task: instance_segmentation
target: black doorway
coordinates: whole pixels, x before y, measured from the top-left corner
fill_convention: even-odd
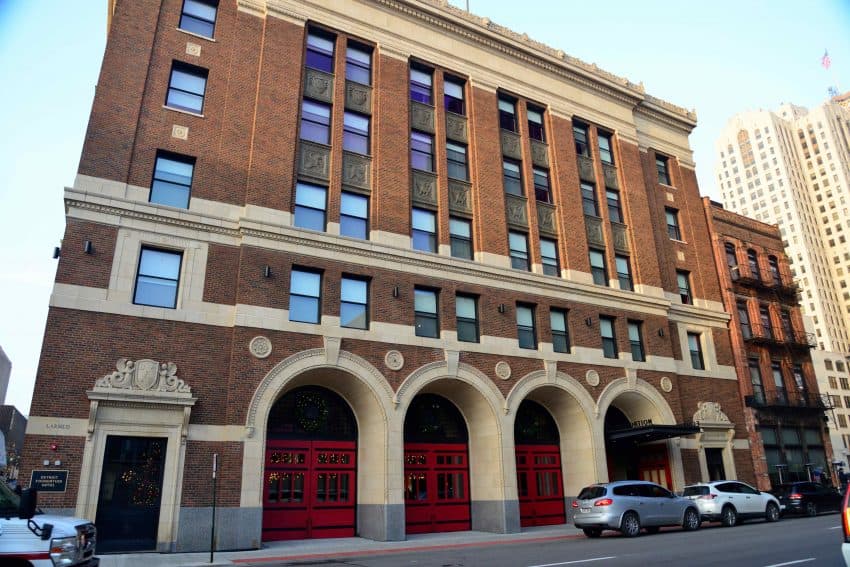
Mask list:
[[[710,481],[721,480],[726,480],[725,471],[723,461],[723,448],[704,448],[707,468]]]

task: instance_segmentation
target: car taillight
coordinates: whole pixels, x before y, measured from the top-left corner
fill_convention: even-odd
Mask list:
[[[842,511],[842,523],[844,535],[844,539],[845,543],[850,543],[850,509],[848,509],[848,496],[850,496],[850,489],[847,489],[843,498]]]
[[[579,506],[579,504],[577,500],[574,500],[572,503],[572,507],[574,508],[578,508]]]
[[[609,498],[603,498],[605,499],[601,499],[594,502],[594,506],[600,507],[603,506],[608,506],[612,504],[613,504],[613,500]]]
[[[714,494],[709,493],[709,494],[702,495],[698,498],[700,499],[705,500],[712,500],[716,498],[717,496],[718,495]]]
[[[795,500],[799,500],[802,499],[802,495],[798,493],[793,493],[789,495],[789,499]]]

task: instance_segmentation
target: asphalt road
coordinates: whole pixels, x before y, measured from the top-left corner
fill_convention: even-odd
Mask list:
[[[721,566],[725,567],[844,566],[840,550],[842,539],[839,514],[830,514],[812,518],[784,518],[774,525],[755,520],[729,529],[715,524],[704,524],[697,532],[683,532],[675,528],[655,535],[643,534],[635,539],[627,539],[613,532],[607,532],[599,539],[578,538],[525,544],[520,543],[374,555],[362,555],[307,561],[265,563],[261,565],[344,567],[570,567]]]

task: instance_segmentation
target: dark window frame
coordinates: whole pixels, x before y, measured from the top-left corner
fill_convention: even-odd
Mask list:
[[[546,137],[544,121],[545,119],[545,109],[529,104],[526,107],[527,119],[530,139],[536,140],[541,142],[546,143]],[[536,122],[532,120],[532,113],[537,113],[540,117],[540,121]]]
[[[371,87],[372,73],[372,64],[373,48],[357,42],[349,41],[346,45],[346,80]],[[352,52],[356,52],[364,54],[368,56],[368,63],[359,60],[348,55]],[[367,74],[368,78],[365,82],[359,79],[358,75],[363,73]]]
[[[437,234],[438,234],[437,215],[435,211],[418,207],[413,207],[411,210],[411,229],[412,247],[416,250],[427,252],[436,253],[438,249]],[[416,228],[413,220],[415,216],[415,212],[427,213],[433,220],[434,230],[433,232],[429,232],[420,228]],[[425,248],[416,247],[417,238],[416,237],[417,234],[424,235],[428,235],[429,247]]]
[[[289,321],[313,324],[321,324],[322,312],[322,291],[324,275],[322,271],[319,270],[293,265],[290,271],[289,301],[288,305],[289,313]],[[316,301],[315,317],[315,321],[309,320],[293,319],[293,311],[291,305],[291,300],[293,296],[303,298],[308,298]],[[293,293],[292,288],[295,273],[318,275],[318,286],[317,295],[308,295]]]
[[[411,168],[419,171],[434,172],[434,168],[435,150],[434,146],[435,140],[433,135],[416,130],[411,130],[410,138],[411,154]],[[421,156],[423,163],[427,160],[427,169],[418,167],[414,156]],[[430,152],[423,151],[425,139],[427,139]],[[416,140],[417,135],[420,139]]]
[[[605,256],[605,252],[602,250],[594,248],[589,248],[589,260],[591,269],[591,273],[594,284],[608,286],[610,285]],[[594,258],[596,254],[601,260],[601,265],[594,265]]]
[[[343,117],[343,150],[362,155],[371,155],[370,147],[371,137],[371,121],[370,117],[356,112],[345,110]],[[348,121],[351,119],[361,119],[366,121],[366,128],[365,132]],[[365,151],[362,151],[357,147],[361,145],[365,146]],[[362,144],[355,144],[355,142],[362,142]]]
[[[415,62],[410,64],[409,83],[409,92],[410,100],[426,105],[433,106],[434,96],[434,69]],[[429,76],[429,80],[427,84],[414,79],[414,75],[413,71]]]
[[[579,122],[573,121],[572,128],[576,153],[580,156],[590,157],[589,132],[589,125]]]
[[[615,165],[613,153],[613,135],[607,132],[599,131],[598,129],[597,134],[598,147],[600,155],[600,159],[604,164]],[[603,140],[607,141],[607,148],[603,147]]]
[[[470,260],[474,260],[474,252],[472,234],[472,221],[466,218],[455,216],[449,216],[449,222],[450,244],[450,252],[452,257]],[[464,223],[468,228],[468,236],[458,233],[453,230],[458,223]],[[468,254],[461,253],[464,247],[468,250]]]
[[[538,348],[536,324],[536,310],[533,304],[518,302],[516,305],[516,316],[517,338],[519,348],[524,349],[536,350]],[[531,325],[521,324],[520,319],[521,314],[526,312],[530,315]]]
[[[736,302],[737,312],[743,338],[746,339],[753,338],[752,329],[750,320],[748,304],[746,300],[740,300]]]
[[[210,39],[214,38],[215,27],[218,13],[218,0],[184,0],[181,10],[181,14],[178,25],[178,29],[196,35]],[[186,8],[188,3],[201,4],[213,10],[213,19],[211,20],[199,14],[188,13]],[[195,29],[189,29],[189,27],[184,27],[184,19],[200,25],[202,27],[209,26],[209,33],[204,33]]]
[[[726,243],[724,247],[727,266],[730,272],[730,278],[734,281],[740,278],[740,270],[737,255],[737,250],[734,244],[730,243]]]
[[[668,237],[673,240],[682,241],[681,227],[679,221],[679,211],[676,209],[665,207],[665,215]]]
[[[432,338],[439,338],[440,334],[439,311],[439,290],[426,287],[414,286],[414,328],[416,336]],[[434,302],[434,312],[420,311],[416,309],[416,292],[433,294]],[[419,321],[426,321],[433,322],[434,330],[434,334],[428,334],[420,332],[420,328],[424,328]]]
[[[596,188],[595,184],[583,181],[580,182],[580,187],[582,198],[582,210],[585,215],[600,218],[600,213],[598,199],[596,192]]]
[[[693,297],[690,282],[691,284],[690,272],[682,270],[676,270],[677,283],[680,300],[682,304],[693,305]]]
[[[560,277],[561,275],[557,240],[542,237],[539,239],[540,244],[542,268],[544,275]],[[544,242],[547,247],[551,245],[554,256],[548,255],[544,248]]]
[[[501,129],[515,133],[519,133],[517,117],[517,101],[511,97],[508,97],[500,94],[497,99],[497,107],[499,119],[499,125]],[[512,110],[510,112],[507,110],[502,108],[503,105],[510,105]]]
[[[446,74],[444,77],[444,107],[446,111],[462,116],[465,116],[466,105],[465,100],[465,91],[466,81],[454,76]],[[446,87],[447,85],[451,85],[460,89],[460,97],[448,94]]]
[[[467,342],[480,343],[480,337],[478,301],[477,296],[471,294],[461,293],[456,293],[455,298],[455,306],[456,328],[457,340],[461,342]],[[461,298],[471,300],[473,306],[474,314],[473,318],[458,316],[458,299]],[[465,338],[461,338],[462,333],[461,328],[472,330],[474,334],[474,339],[470,340]]]
[[[302,100],[301,109],[301,114],[299,126],[299,139],[314,143],[326,145],[330,145],[331,138],[332,116],[332,106],[326,103],[306,98]],[[325,122],[313,117],[325,119],[325,116],[312,112],[308,113],[307,110],[310,105],[327,110],[327,121]],[[324,136],[321,139],[313,133],[323,132]]]
[[[356,192],[346,191],[341,191],[340,210],[340,235],[365,240],[369,240],[369,197]],[[346,205],[346,200],[347,196],[353,199],[360,199],[365,200],[366,205],[365,210],[365,216],[362,217],[348,212]],[[347,219],[351,219],[353,223],[363,223],[362,237],[360,234],[353,234],[347,233],[345,228]]]
[[[297,181],[295,191],[295,201],[293,213],[293,225],[298,228],[313,230],[320,232],[326,232],[327,228],[327,219],[328,191],[328,187],[302,181]],[[321,189],[324,194],[324,199],[323,208],[318,208],[310,204],[299,203],[299,187],[315,189]],[[299,224],[299,210],[305,211],[305,213],[321,212],[322,220],[322,228],[316,228],[313,226],[307,226],[312,222],[304,222],[305,218],[304,214],[300,215],[302,220],[301,224]]]
[[[603,357],[610,359],[618,359],[618,352],[616,334],[616,320],[614,317],[604,316],[599,316],[600,328],[600,336],[602,340]],[[606,326],[610,327],[610,335],[606,335]]]
[[[536,200],[543,203],[552,204],[552,194],[549,173],[548,169],[537,167],[533,167],[533,181]]]
[[[446,140],[447,174],[448,178],[467,182],[469,181],[468,154],[468,146],[460,143]]]
[[[688,332],[687,337],[688,346],[690,354],[692,368],[696,370],[706,370],[702,342],[702,333]],[[693,349],[692,338],[695,342],[696,350]]]
[[[505,193],[517,196],[524,196],[524,189],[522,179],[522,164],[519,162],[505,158],[503,158],[503,165],[502,169],[503,175],[503,186]],[[508,165],[517,167],[516,177],[513,176],[514,172],[505,166]],[[517,192],[510,190],[514,187],[517,187]]]
[[[752,249],[747,249],[747,256],[748,266],[750,271],[751,277],[757,280],[762,280],[761,274],[760,267],[758,259],[758,253]]]
[[[633,361],[637,361],[642,362],[646,361],[646,355],[643,338],[643,323],[640,321],[632,320],[628,320],[627,323],[629,334],[630,349]],[[637,337],[636,340],[633,336],[633,330]]]
[[[149,203],[188,209],[191,198],[191,192],[196,162],[195,157],[157,149],[154,165],[149,196]],[[168,173],[159,169],[160,160],[172,162],[191,167],[191,173],[187,183],[181,179],[174,177],[170,178]],[[177,204],[169,203],[167,199],[158,198],[157,193],[172,194],[179,193],[185,187],[185,204]]]
[[[672,186],[671,183],[669,171],[669,159],[667,156],[663,156],[656,154],[655,158],[656,160],[656,166],[658,183],[668,186]]]
[[[568,310],[557,308],[550,308],[550,329],[552,336],[553,351],[561,353],[571,353],[570,336],[568,322]],[[561,317],[563,324],[563,330],[555,328],[552,321],[555,316]]]
[[[179,296],[180,282],[180,278],[182,274],[182,269],[183,251],[153,246],[142,245],[140,249],[134,284],[133,297],[133,304],[138,305],[171,309],[176,309]],[[140,279],[145,278],[162,282],[173,282],[173,300],[170,305],[154,303],[145,303],[141,302],[139,297]],[[146,252],[165,254],[177,257],[178,261],[178,267],[176,277],[164,277],[142,273],[142,263]]]
[[[617,272],[619,286],[621,290],[634,291],[634,285],[630,262],[630,257],[625,255],[617,254],[615,256],[615,265]],[[621,263],[625,263],[626,272],[621,272]]]
[[[371,285],[368,277],[353,275],[343,274],[340,280],[340,327],[368,330],[370,326],[370,319],[369,315],[370,307],[370,301],[369,303]],[[345,281],[360,282],[365,284],[365,297],[362,303],[358,302],[343,300]],[[346,325],[342,321],[343,305],[353,305],[360,306],[363,312],[364,326]]]
[[[530,271],[531,267],[529,257],[529,245],[528,234],[516,231],[509,231],[509,254],[511,261],[511,268],[526,271]],[[515,239],[511,237],[522,237],[524,244],[524,249],[521,250],[514,248],[513,243]]]
[[[166,96],[165,106],[169,108],[185,111],[190,113],[202,115],[203,113],[207,83],[209,78],[209,70],[204,68],[180,61],[174,60],[171,67],[168,86]],[[203,83],[203,87],[200,93],[184,88],[174,86],[175,76],[175,72],[184,74],[197,79],[202,79]],[[182,95],[201,99],[199,107],[186,106],[172,101],[172,93],[177,93],[178,96]]]
[[[305,67],[327,73],[334,74],[334,64],[336,49],[336,36],[324,30],[314,28],[310,28],[305,39]],[[332,48],[329,54],[326,50],[315,44],[310,43],[311,36],[312,37],[332,42]],[[318,60],[324,63],[316,65]]]
[[[613,222],[624,224],[624,219],[621,204],[619,191],[611,188],[606,188],[606,200],[607,202],[609,219]]]

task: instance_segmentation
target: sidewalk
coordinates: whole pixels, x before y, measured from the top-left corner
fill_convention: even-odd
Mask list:
[[[569,539],[583,536],[581,531],[570,524],[565,525],[528,528],[519,533],[499,534],[475,531],[412,535],[405,541],[381,542],[360,538],[346,538],[273,542],[264,545],[262,549],[257,550],[230,552],[215,552],[213,565],[223,566],[238,565],[247,565],[269,562],[320,559],[333,557],[374,555],[410,551],[421,551],[433,548],[447,549],[483,545],[500,545]],[[209,566],[209,552],[164,554],[150,553],[99,555],[102,567],[145,567],[168,566]]]

